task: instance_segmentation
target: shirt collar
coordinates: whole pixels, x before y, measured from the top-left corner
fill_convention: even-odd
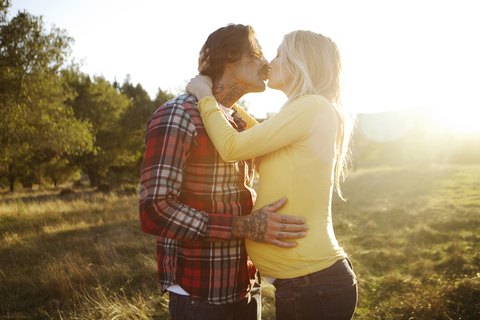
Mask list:
[[[229,120],[234,121],[233,116],[232,117],[234,110],[233,106],[232,108],[227,108],[220,103],[218,103],[218,104],[222,110]]]

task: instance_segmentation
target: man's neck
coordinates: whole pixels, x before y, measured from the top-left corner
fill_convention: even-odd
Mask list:
[[[237,102],[243,95],[247,93],[245,89],[240,87],[237,82],[233,80],[226,77],[222,77],[214,82],[212,90],[215,98],[218,102],[227,108],[232,108],[235,102]]]

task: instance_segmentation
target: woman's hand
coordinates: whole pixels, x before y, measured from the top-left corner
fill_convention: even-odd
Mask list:
[[[198,101],[207,96],[213,96],[212,88],[213,84],[211,78],[208,76],[200,75],[198,75],[191,79],[187,85],[187,92],[188,92],[196,96]]]
[[[199,53],[198,66],[198,70],[201,75],[201,72],[207,68],[208,64],[208,57],[209,49],[204,50],[204,45]]]

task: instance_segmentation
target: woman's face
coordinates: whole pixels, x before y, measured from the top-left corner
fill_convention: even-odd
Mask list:
[[[293,81],[293,77],[286,67],[282,62],[281,51],[283,45],[283,41],[277,49],[277,55],[270,63],[271,68],[269,74],[268,86],[269,88],[282,91],[286,94],[288,87],[289,89]]]

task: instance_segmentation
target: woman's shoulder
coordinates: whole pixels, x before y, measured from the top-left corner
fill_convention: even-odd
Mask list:
[[[321,95],[315,94],[309,94],[301,97],[298,99],[302,99],[305,101],[309,101],[310,103],[314,103],[318,105],[325,105],[330,106],[332,105],[328,99]]]
[[[317,95],[312,94],[308,95],[304,95],[293,101],[290,105],[291,107],[300,106],[309,110],[319,112],[325,110],[333,109],[333,105],[324,97],[320,95]]]

